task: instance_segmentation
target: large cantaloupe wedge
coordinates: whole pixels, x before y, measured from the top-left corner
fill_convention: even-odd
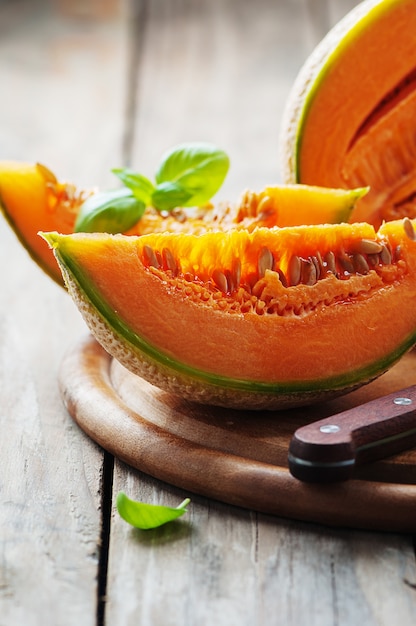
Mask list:
[[[54,251],[70,293],[95,337],[111,355],[132,371],[155,385],[193,401],[247,409],[276,409],[304,404],[344,393],[371,380],[393,365],[416,341],[416,245],[415,224],[408,220],[383,224],[378,232],[369,224],[347,224],[307,226],[206,233],[201,235],[167,233],[133,236],[94,234],[61,235],[53,232],[44,235]]]
[[[383,221],[416,214],[416,0],[366,0],[355,8],[330,31],[307,60],[299,73],[289,97],[282,125],[281,143],[283,174],[284,182],[348,188],[369,185],[370,193],[358,202],[351,219],[372,222],[376,227]]]

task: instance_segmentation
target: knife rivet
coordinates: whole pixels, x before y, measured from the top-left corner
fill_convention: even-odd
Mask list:
[[[324,425],[319,428],[320,432],[327,434],[335,433],[340,431],[340,427],[334,424],[327,424],[329,425]]]
[[[406,406],[412,404],[412,400],[410,398],[402,397],[398,397],[393,400],[394,404],[399,405]]]

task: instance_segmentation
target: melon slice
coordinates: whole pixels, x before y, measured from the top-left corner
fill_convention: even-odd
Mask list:
[[[53,173],[47,168],[39,164],[6,161],[0,163],[0,209],[22,244],[36,263],[52,278],[62,284],[62,278],[54,260],[50,253],[36,234],[40,229],[51,230],[57,230],[63,233],[69,233],[73,232],[76,216],[81,204],[90,192],[77,190],[74,185],[64,182],[59,182]]]
[[[231,228],[246,228],[251,230],[259,226],[294,225],[305,223],[331,223],[347,221],[358,199],[368,192],[367,187],[349,191],[295,185],[290,187],[272,186],[258,193],[246,191],[236,205],[224,204],[215,207],[211,205],[183,210],[179,208],[168,214],[147,206],[144,216],[124,234],[135,235],[164,231],[200,233],[209,230],[225,230]],[[61,273],[52,254],[37,235],[40,230],[55,231],[66,234],[74,232],[76,219],[84,200],[97,191],[78,190],[74,184],[59,181],[53,173],[42,164],[0,161],[0,208],[21,242],[38,265],[62,286]]]
[[[416,341],[416,246],[414,224],[408,220],[386,223],[377,233],[370,224],[307,226],[208,233],[197,235],[174,233],[153,234],[140,237],[98,234],[63,235],[56,233],[42,234],[54,251],[70,293],[95,337],[108,352],[130,370],[163,389],[194,401],[237,408],[277,409],[304,404],[338,395],[370,381],[393,365]]]
[[[367,0],[357,6],[331,30],[306,61],[297,78],[289,96],[282,125],[281,149],[284,182],[347,188],[369,185],[371,191],[359,201],[351,217],[351,221],[369,221],[377,227],[384,220],[416,215],[416,0]]]

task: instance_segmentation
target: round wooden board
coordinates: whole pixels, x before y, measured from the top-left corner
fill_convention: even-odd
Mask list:
[[[159,390],[128,371],[104,351],[94,339],[87,336],[66,354],[61,365],[59,381],[63,401],[71,416],[88,435],[106,450],[131,466],[168,483],[192,492],[231,504],[278,516],[335,526],[399,532],[413,532],[416,528],[416,449],[361,468],[353,479],[342,483],[324,485],[303,483],[294,478],[287,469],[287,451],[292,434],[299,426],[416,383],[416,352],[410,352],[394,368],[374,382],[341,398],[310,407],[272,412],[237,411],[193,404]]]

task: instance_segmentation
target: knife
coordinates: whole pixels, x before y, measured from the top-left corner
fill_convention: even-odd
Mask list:
[[[377,459],[386,457],[416,446],[416,384],[409,387],[307,425],[296,430],[290,442],[288,456],[289,471],[297,479],[307,482],[330,482],[347,480],[352,477],[355,467]]]

